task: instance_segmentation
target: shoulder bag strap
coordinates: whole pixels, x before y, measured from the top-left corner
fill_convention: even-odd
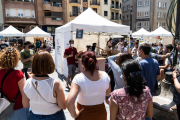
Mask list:
[[[6,77],[13,71],[15,70],[13,69],[9,71],[4,75],[4,76],[1,82],[1,97],[2,99],[4,95],[2,91],[3,84],[5,80]],[[20,92],[19,90],[18,92],[14,98],[13,102],[15,102],[17,99]]]
[[[31,79],[31,82],[34,88],[41,97],[42,98],[47,102],[52,104],[56,104],[58,103],[54,103],[50,102],[43,98],[37,89],[34,85]]]

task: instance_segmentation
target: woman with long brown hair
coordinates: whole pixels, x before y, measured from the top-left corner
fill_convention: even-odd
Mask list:
[[[105,97],[110,95],[111,90],[110,85],[110,80],[109,76],[105,72],[97,70],[96,69],[97,64],[97,60],[94,52],[90,51],[86,51],[82,56],[82,64],[84,68],[84,71],[81,73],[75,76],[72,82],[72,84],[70,92],[67,98],[67,107],[72,117],[76,119],[74,120],[107,120],[107,116],[106,109],[104,103]],[[78,95],[77,105],[77,109],[74,104],[77,97]]]

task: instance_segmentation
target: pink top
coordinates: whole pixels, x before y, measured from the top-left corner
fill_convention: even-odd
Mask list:
[[[111,94],[111,98],[118,107],[119,108],[117,116],[117,120],[145,120],[145,116],[147,109],[149,101],[152,100],[152,96],[151,95],[150,90],[147,86],[143,91],[143,94],[138,98],[133,96],[129,96],[126,91],[126,89],[125,87],[117,90],[114,90]]]

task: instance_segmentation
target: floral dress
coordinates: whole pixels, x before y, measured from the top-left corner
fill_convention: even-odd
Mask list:
[[[152,98],[150,91],[150,90],[147,86],[143,91],[143,92],[140,96],[139,98],[138,98],[134,96],[129,96],[129,93],[128,95],[127,90],[125,86],[124,88],[116,90],[114,90],[111,94],[111,98],[118,107],[119,108],[117,116],[117,120],[145,120],[145,116],[149,102]]]

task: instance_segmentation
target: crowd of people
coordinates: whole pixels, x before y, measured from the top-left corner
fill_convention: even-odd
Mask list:
[[[0,74],[1,92],[10,102],[14,102],[14,112],[9,116],[4,116],[4,120],[67,120],[63,110],[67,108],[71,115],[76,120],[108,120],[105,105],[107,103],[110,107],[110,120],[151,120],[153,116],[153,105],[152,98],[155,93],[155,89],[156,82],[159,86],[164,78],[164,71],[173,71],[171,62],[172,60],[171,51],[173,46],[171,44],[166,45],[163,50],[163,45],[159,43],[157,52],[153,54],[151,43],[141,43],[137,40],[135,41],[131,38],[129,45],[122,41],[120,41],[113,48],[118,50],[118,54],[108,57],[107,59],[109,66],[112,70],[114,78],[115,85],[111,86],[111,77],[107,72],[98,70],[98,62],[94,51],[96,47],[96,43],[88,48],[86,52],[81,51],[77,52],[77,50],[74,46],[74,40],[69,40],[69,47],[65,49],[64,56],[67,60],[68,72],[66,87],[69,88],[68,82],[71,82],[71,88],[67,98],[65,98],[63,88],[59,80],[54,79],[48,75],[54,72],[55,68],[55,64],[53,59],[49,52],[42,50],[38,50],[36,53],[30,49],[31,44],[28,40],[24,44],[24,49],[19,52],[15,47],[5,47],[0,52]],[[173,72],[173,80],[175,85],[174,96],[174,101],[177,106],[177,112],[180,119],[180,79],[177,77],[176,72]],[[83,71],[75,76],[76,64],[76,57],[81,56]],[[23,64],[23,70],[14,70],[20,59]],[[112,50],[112,42],[111,38],[107,43],[107,47]],[[39,44],[37,40],[36,47]],[[162,64],[158,63],[162,61]]]

